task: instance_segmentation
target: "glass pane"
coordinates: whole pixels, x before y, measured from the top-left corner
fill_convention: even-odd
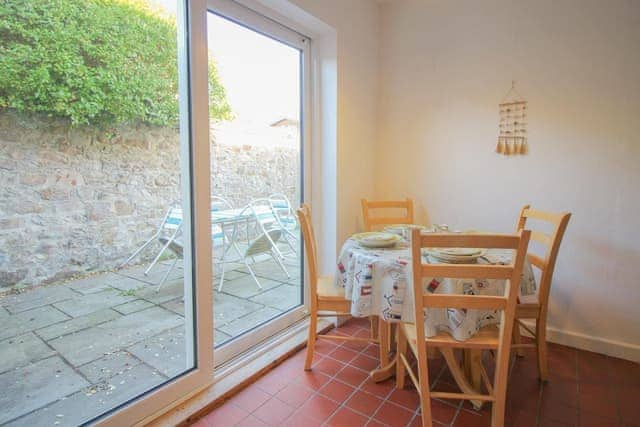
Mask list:
[[[185,111],[179,112],[178,47],[177,0],[102,0],[2,0],[2,40],[0,44],[0,290],[0,425],[78,425],[106,412],[175,377],[193,367],[192,287],[189,248],[182,245],[191,229],[182,225],[189,213],[188,170],[183,169],[189,162],[180,157],[190,137],[180,132],[180,122],[189,121]]]
[[[220,89],[213,86],[212,93],[225,94],[227,103],[222,104],[213,97],[210,102],[211,122],[212,220],[213,228],[215,345],[220,346],[244,335],[254,333],[256,328],[284,315],[302,304],[300,232],[295,212],[302,198],[301,139],[301,51],[215,14],[209,12],[208,25],[210,78],[215,77],[221,84]]]

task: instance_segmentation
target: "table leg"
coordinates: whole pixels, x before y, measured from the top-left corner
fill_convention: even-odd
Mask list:
[[[465,376],[465,373],[461,367],[456,359],[452,348],[448,347],[442,347],[441,351],[452,375],[456,383],[463,393],[468,394],[479,394],[479,388],[475,388],[469,381],[468,377]],[[475,409],[480,409],[483,403],[482,401],[470,400]],[[466,363],[466,361],[462,363]]]
[[[482,361],[482,351],[479,349],[464,349],[464,357],[463,355],[465,375],[468,379],[472,387],[480,393],[481,387],[481,375],[480,368]]]
[[[391,351],[391,341],[390,337],[391,329],[390,324],[382,319],[382,317],[378,317],[378,332],[380,352],[380,368],[374,370],[369,373],[374,382],[380,382],[392,377],[395,373],[395,365],[397,361],[397,353],[392,360],[389,360],[389,355]]]

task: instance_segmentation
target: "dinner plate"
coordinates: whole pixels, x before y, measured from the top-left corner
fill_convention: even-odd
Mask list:
[[[475,263],[478,258],[486,254],[486,250],[482,249],[477,249],[473,254],[463,255],[457,255],[443,252],[442,249],[436,248],[429,248],[424,250],[424,252],[436,260],[441,262],[458,264],[461,263]]]
[[[384,248],[393,246],[403,238],[397,235],[392,233],[382,232],[366,232],[364,233],[359,233],[352,236],[353,239],[357,241],[363,246],[371,248]]]

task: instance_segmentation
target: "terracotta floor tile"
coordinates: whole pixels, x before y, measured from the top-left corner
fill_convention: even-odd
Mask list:
[[[362,383],[360,388],[363,390],[382,398],[386,398],[395,388],[395,379],[389,379],[382,382],[377,383],[369,378]]]
[[[324,422],[310,417],[301,410],[294,412],[294,414],[283,423],[284,426],[289,427],[320,427],[322,424]]]
[[[236,395],[230,399],[230,402],[243,409],[248,412],[252,412],[272,397],[270,394],[257,387],[247,387]]]
[[[358,352],[341,346],[342,347],[337,347],[334,351],[329,354],[329,358],[330,357],[337,360],[347,364],[352,360],[358,356]]]
[[[357,413],[346,407],[341,407],[343,408],[338,409],[334,415],[330,418],[327,425],[333,427],[361,427],[366,425],[369,419]]]
[[[319,390],[319,393],[333,400],[341,403],[345,401],[355,390],[355,388],[338,380],[332,379]]]
[[[329,354],[333,351],[338,347],[337,343],[331,340],[323,339],[318,339],[315,344],[314,349],[314,353],[325,355]]]
[[[387,427],[386,425],[377,421],[373,419],[372,419],[365,425],[368,427]]]
[[[540,408],[540,417],[545,419],[563,423],[567,425],[574,426],[578,424],[578,408],[574,406],[566,404],[556,400],[547,399],[543,399]]]
[[[298,408],[312,396],[313,392],[306,387],[295,383],[291,383],[277,393],[276,396],[280,400],[294,408]]]
[[[308,417],[313,418],[320,421],[326,421],[335,411],[339,406],[339,404],[321,395],[315,395],[304,404],[301,409]]]
[[[368,371],[364,371],[349,365],[345,367],[340,371],[336,374],[336,378],[351,385],[355,387],[359,386],[366,379],[367,379],[369,374]]]
[[[485,413],[474,413],[467,411],[460,410],[458,413],[454,421],[453,426],[456,427],[489,427],[491,419],[490,415],[486,415]]]
[[[376,344],[369,344],[362,352],[367,355],[374,358],[379,358],[380,350],[379,351],[379,346]]]
[[[405,389],[394,389],[390,395],[389,394],[388,400],[406,408],[414,412],[420,405],[420,398],[417,391],[412,388],[407,388]]]
[[[302,385],[312,390],[316,391],[319,389],[331,379],[331,377],[327,375],[320,372],[310,371],[311,372],[302,371],[299,377],[294,380],[295,383]]]
[[[349,363],[353,366],[366,371],[371,371],[379,366],[379,362],[377,358],[373,358],[363,354],[361,354]]]
[[[229,425],[234,425],[250,414],[248,412],[228,402],[227,402],[203,418],[210,426]]]
[[[324,373],[330,376],[334,376],[346,366],[344,363],[338,361],[328,357],[326,357],[319,362],[313,366],[313,370]]]
[[[374,415],[383,402],[381,398],[361,390],[358,390],[350,399],[346,401],[345,405],[350,408],[354,410],[370,417]]]
[[[505,427],[536,427],[537,417],[536,412],[522,411],[509,411],[508,407],[505,416]]]
[[[252,413],[253,415],[266,423],[270,425],[276,425],[281,423],[289,417],[295,410],[291,407],[278,399],[274,397],[266,402]]]
[[[457,407],[452,406],[448,404],[432,399],[431,400],[431,407],[432,419],[436,421],[440,422],[444,424],[450,424],[453,420],[458,410]]]
[[[407,426],[411,420],[415,412],[416,411],[410,411],[398,405],[387,401],[383,403],[376,413],[375,413],[373,418],[378,421],[393,427]]]
[[[620,425],[620,424],[617,418],[613,418],[603,417],[595,414],[591,414],[582,412],[580,415],[580,427],[615,427]]]
[[[290,383],[290,379],[279,375],[274,375],[270,372],[257,380],[254,384],[255,386],[272,395],[276,394],[278,392]]]
[[[238,423],[237,422],[236,427],[265,427],[269,425],[252,415],[249,415],[249,416],[245,418]]]

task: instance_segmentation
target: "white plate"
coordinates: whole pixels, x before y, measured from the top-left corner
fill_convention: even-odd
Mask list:
[[[471,263],[476,261],[480,257],[486,254],[486,250],[479,249],[479,251],[472,255],[457,255],[447,254],[442,252],[438,250],[429,249],[425,249],[424,252],[436,260],[441,262],[448,263]]]
[[[403,238],[397,235],[392,233],[378,232],[367,232],[365,233],[359,233],[352,236],[353,239],[357,241],[363,246],[370,248],[384,248],[393,246]]]

